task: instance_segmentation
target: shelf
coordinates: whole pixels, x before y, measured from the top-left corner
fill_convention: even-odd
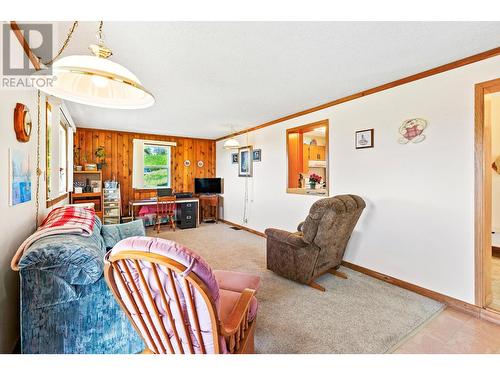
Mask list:
[[[97,171],[73,171],[74,174],[99,174],[103,171],[99,170],[95,170]]]
[[[98,193],[72,193],[72,198],[77,198],[94,197],[101,197],[102,193],[100,192]]]

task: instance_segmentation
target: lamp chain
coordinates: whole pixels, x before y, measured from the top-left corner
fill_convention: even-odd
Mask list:
[[[40,146],[41,136],[40,132],[41,128],[41,94],[40,90],[37,90],[37,147],[36,154],[37,152],[36,159],[36,185],[35,208],[36,206],[35,213],[35,228],[38,228],[39,206],[40,179],[42,172],[40,168]]]
[[[37,138],[36,161],[36,180],[35,213],[35,228],[38,228],[38,222],[40,202],[40,178],[42,174],[42,171],[40,167],[40,160],[41,132],[41,94],[40,90],[37,90]],[[44,62],[40,60],[43,64],[47,66],[52,65],[55,60],[61,55],[66,48],[70,40],[78,25],[78,21],[74,21],[66,37],[66,38],[58,52],[50,61]]]
[[[74,21],[68,33],[64,42],[58,52],[50,61],[46,62],[42,62],[43,64],[47,66],[52,65],[55,60],[59,57],[66,48],[72,36],[78,25],[78,21]]]

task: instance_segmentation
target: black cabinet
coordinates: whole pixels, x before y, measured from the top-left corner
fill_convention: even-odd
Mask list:
[[[177,206],[180,212],[178,212],[177,218],[179,222],[178,227],[182,229],[192,228],[196,228],[198,208],[198,203],[194,202],[184,202]]]

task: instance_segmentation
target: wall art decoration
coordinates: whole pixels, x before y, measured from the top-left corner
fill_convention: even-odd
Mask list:
[[[187,167],[189,167],[191,165],[191,161],[189,160],[185,160],[184,162],[184,166]]]
[[[32,122],[29,110],[27,106],[21,103],[17,103],[14,112],[14,128],[17,140],[20,142],[29,142],[32,129]]]
[[[262,156],[261,153],[262,155],[261,149],[256,149],[254,150],[253,151],[253,161],[260,162],[262,160]]]
[[[199,168],[203,168],[204,164],[205,163],[201,160],[200,159],[197,163],[197,165]]]
[[[413,118],[415,119],[410,119],[403,122],[399,129],[399,133],[403,136],[397,141],[401,144],[406,144],[410,142],[415,143],[419,143],[423,141],[426,137],[423,133],[428,125],[426,120],[421,118]]]
[[[252,175],[253,170],[252,153],[252,146],[245,146],[247,147],[242,147],[238,149],[238,158],[239,164],[238,175],[241,177],[251,177]]]
[[[500,156],[498,156],[492,164],[492,168],[496,173],[500,174]]]
[[[358,149],[373,148],[374,146],[374,129],[365,129],[367,130],[356,131],[355,134],[355,148]]]
[[[12,206],[31,201],[32,197],[32,192],[31,188],[32,180],[32,173],[31,169],[30,156],[28,152],[16,149],[9,149],[9,159],[10,171],[9,175],[10,197],[10,205]]]
[[[231,156],[232,164],[238,164],[238,153],[232,153]]]

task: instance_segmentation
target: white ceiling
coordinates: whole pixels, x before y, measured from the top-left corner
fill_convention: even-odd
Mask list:
[[[151,108],[140,110],[110,110],[69,103],[68,107],[77,126],[209,138],[215,138],[228,134],[233,126],[237,130],[253,126],[381,84],[493,48],[500,46],[500,22],[159,22],[104,22],[104,31],[107,45],[115,52],[111,59],[129,68],[156,97],[156,104]],[[87,44],[94,43],[98,22],[82,22],[64,54],[88,54]],[[64,38],[71,24],[64,22],[57,25],[60,38]]]

